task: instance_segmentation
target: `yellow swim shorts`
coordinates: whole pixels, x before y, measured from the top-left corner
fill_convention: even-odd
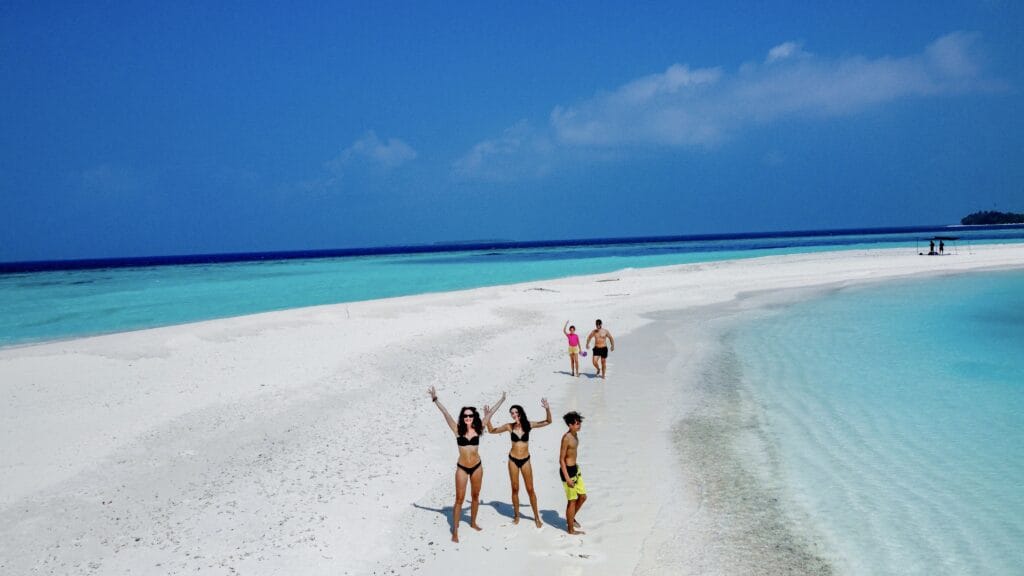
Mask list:
[[[578,354],[579,352],[579,347],[577,346],[570,346],[568,350],[570,354]]]
[[[579,495],[586,495],[586,488],[583,481],[581,473],[577,471],[576,475],[573,478],[574,482],[574,486],[569,486],[568,482],[563,482],[563,487],[565,491],[566,497],[569,501],[577,500]]]

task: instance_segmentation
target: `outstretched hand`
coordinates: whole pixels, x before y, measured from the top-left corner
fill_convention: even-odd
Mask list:
[[[428,389],[428,393],[433,401],[436,401],[437,397],[437,395],[436,390],[434,386],[430,386]]]
[[[548,402],[546,398],[541,398],[541,406],[547,410],[551,410]]]

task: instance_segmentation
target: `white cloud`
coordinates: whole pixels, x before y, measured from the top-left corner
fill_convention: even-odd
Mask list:
[[[339,191],[345,181],[366,178],[387,177],[392,170],[415,159],[419,155],[411,146],[399,139],[393,137],[383,142],[372,129],[342,151],[337,157],[323,163],[323,173],[311,174],[303,180],[286,184],[281,187],[282,193],[297,191],[304,194],[329,194]]]
[[[861,113],[871,108],[903,99],[933,97],[998,88],[998,84],[984,77],[980,56],[974,51],[975,34],[957,32],[939,38],[918,54],[896,57],[867,58],[862,56],[825,57],[805,52],[798,42],[785,42],[770,49],[763,63],[747,63],[731,74],[720,68],[695,68],[675,63],[661,73],[648,75],[569,106],[556,106],[550,114],[547,130],[523,135],[514,126],[498,138],[482,141],[456,163],[456,171],[463,175],[488,174],[495,166],[508,175],[535,159],[538,144],[548,145],[545,157],[548,167],[570,151],[575,159],[587,150],[593,155],[639,147],[710,147],[740,135],[745,130],[789,118],[816,119]]]
[[[360,139],[347,148],[334,160],[329,163],[330,167],[338,170],[356,163],[368,164],[378,167],[388,169],[395,168],[416,158],[418,154],[413,148],[401,140],[394,138],[390,138],[385,142],[380,139],[374,131],[369,131]]]
[[[499,137],[482,141],[473,146],[466,154],[453,163],[453,174],[459,179],[477,179],[500,181],[543,176],[550,167],[547,155],[552,149],[551,143],[544,137],[540,136],[527,122],[523,121],[503,131]]]
[[[770,49],[765,62],[771,63],[801,56],[810,56],[802,52],[800,44],[793,42],[786,42]]]
[[[644,145],[707,145],[754,124],[795,116],[813,117],[856,113],[880,104],[911,97],[929,97],[982,88],[978,58],[972,52],[973,34],[955,33],[940,38],[918,55],[869,59],[862,57],[826,58],[804,53],[796,43],[787,42],[770,50],[766,65],[748,64],[732,76],[715,69],[692,70],[675,64],[665,72],[630,83],[607,95],[600,95],[568,109],[557,107],[552,115],[552,127],[560,141],[593,146]],[[629,97],[639,91],[644,97]],[[637,85],[655,88],[638,90]]]
[[[717,69],[692,69],[677,64],[669,67],[664,73],[646,76],[626,84],[613,92],[601,95],[572,107],[556,107],[551,114],[550,123],[556,137],[563,143],[591,146],[604,146],[622,144],[667,144],[672,145],[703,142],[717,138],[716,128],[705,121],[700,102],[701,98],[715,87],[723,74]]]

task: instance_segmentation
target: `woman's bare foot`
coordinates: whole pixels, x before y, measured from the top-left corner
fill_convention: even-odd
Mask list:
[[[535,522],[537,528],[541,528],[543,526],[543,522],[538,517],[537,519],[536,517]]]
[[[453,531],[452,538],[452,542],[458,543],[459,541],[458,534],[454,532]]]
[[[471,524],[471,527],[478,531],[482,531],[482,528],[476,524]]]
[[[513,522],[516,526],[518,524],[520,519],[518,515],[514,517]]]
[[[573,530],[568,532],[571,535],[584,535],[587,533],[581,530]]]

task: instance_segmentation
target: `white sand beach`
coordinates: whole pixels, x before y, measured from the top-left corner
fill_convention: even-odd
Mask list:
[[[453,292],[300,309],[0,350],[0,574],[440,574],[481,571],[496,575],[551,574],[565,575],[830,573],[828,558],[778,510],[742,503],[769,497],[770,479],[741,480],[758,473],[736,454],[757,454],[742,418],[708,396],[718,332],[730,319],[759,307],[851,284],[936,274],[1024,267],[1024,245],[980,245],[956,255],[923,258],[910,249],[837,251],[654,268]],[[449,541],[457,451],[454,437],[427,395],[430,385],[453,414],[463,405],[493,404],[503,391],[534,420],[542,420],[541,397],[550,400],[555,423],[532,433],[530,446],[544,528],[536,530],[524,489],[521,494],[523,521],[513,526],[506,460],[509,436],[484,436],[480,448],[484,469],[479,533],[468,527],[468,498],[458,545]],[[556,467],[563,412],[578,409],[586,418],[580,437],[580,460],[590,499],[579,515],[586,536],[565,533],[565,500]],[[562,324],[570,319],[584,337],[599,317],[616,338],[607,380],[596,379],[587,357],[581,378],[570,377]],[[494,421],[507,422],[507,402]]]

